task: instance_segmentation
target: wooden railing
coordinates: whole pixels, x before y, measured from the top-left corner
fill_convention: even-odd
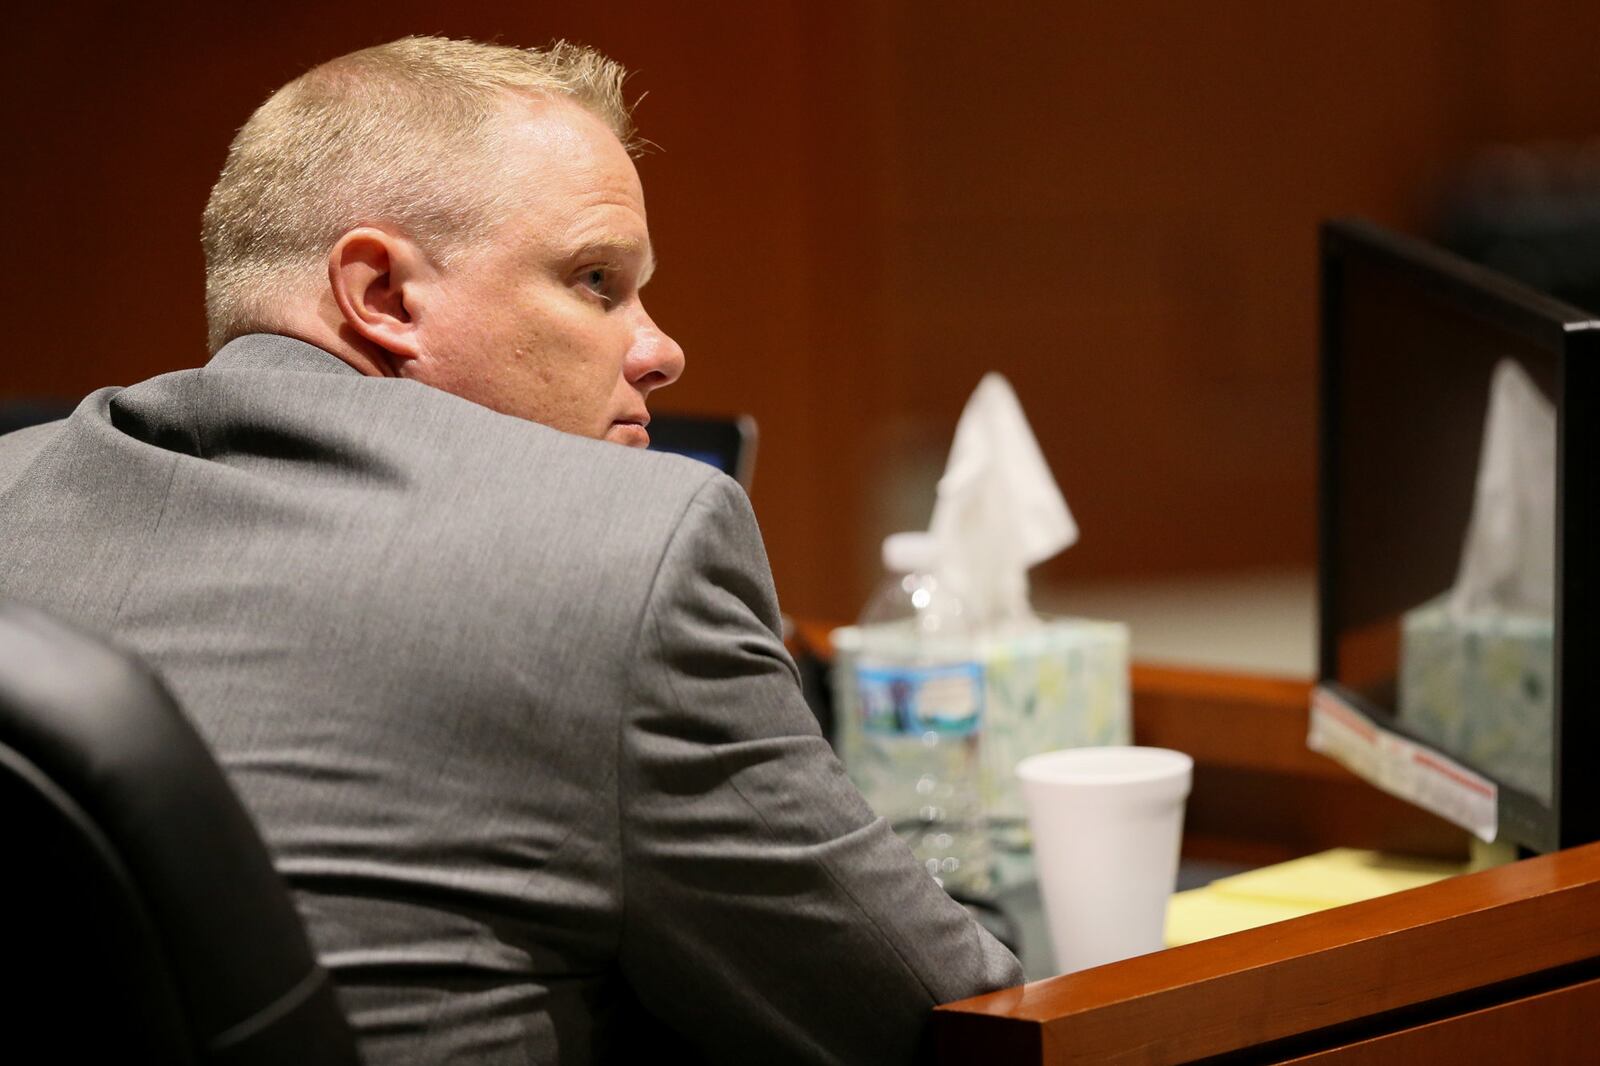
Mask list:
[[[1600,843],[1528,860],[1400,893],[951,1004],[935,1012],[935,1039],[942,1064],[1184,1063],[1224,1056],[1224,1061],[1334,1064],[1438,1062],[1550,1063],[1596,1061],[1600,1046],[1600,849]]]

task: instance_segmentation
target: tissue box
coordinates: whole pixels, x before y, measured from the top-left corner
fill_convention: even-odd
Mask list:
[[[1027,878],[1026,869],[1008,875],[1004,853],[1028,851],[1027,810],[1013,769],[1023,757],[1058,748],[1131,743],[1128,628],[1122,623],[1060,617],[1012,634],[980,638],[968,649],[982,676],[978,790],[995,846],[1000,886]],[[891,744],[873,744],[865,729],[856,666],[863,641],[859,627],[848,627],[833,632],[835,654],[833,679],[839,752],[850,776],[872,806],[881,813],[897,809],[915,783],[915,750]]]
[[[1457,616],[1439,599],[1405,613],[1402,619],[1398,721],[1417,738],[1432,743],[1503,783],[1528,792],[1548,805],[1552,800],[1553,663],[1553,621],[1548,617],[1480,611]]]

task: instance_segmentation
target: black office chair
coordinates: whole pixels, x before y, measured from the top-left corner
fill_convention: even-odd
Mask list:
[[[3,920],[0,1055],[7,1062],[116,1062],[250,1066],[343,1066],[360,1062],[327,974],[315,961],[297,914],[255,829],[207,749],[157,679],[136,661],[36,611],[0,602],[0,807]]]

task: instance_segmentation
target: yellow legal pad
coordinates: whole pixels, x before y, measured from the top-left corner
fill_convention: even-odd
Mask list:
[[[1165,934],[1168,947],[1185,944],[1419,886],[1465,872],[1466,864],[1397,856],[1369,850],[1338,848],[1279,864],[1220,879],[1204,887],[1176,894],[1169,901]]]

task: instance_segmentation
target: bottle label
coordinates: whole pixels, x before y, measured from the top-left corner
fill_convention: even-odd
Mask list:
[[[983,700],[983,667],[975,661],[923,666],[900,666],[864,662],[857,664],[856,675],[865,732],[880,735],[921,735],[929,732],[951,736],[968,736],[979,729]]]

